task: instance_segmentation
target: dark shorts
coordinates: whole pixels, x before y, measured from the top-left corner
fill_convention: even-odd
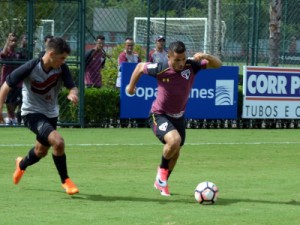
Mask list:
[[[23,117],[24,124],[33,132],[36,134],[36,140],[40,142],[42,145],[50,147],[50,144],[48,141],[48,137],[50,133],[54,130],[56,130],[58,117],[53,118],[49,118],[42,114],[36,113],[34,114],[29,114]]]
[[[177,130],[181,137],[181,146],[183,146],[185,141],[186,131],[185,133],[186,126],[186,122],[184,118],[184,117],[177,118],[173,118],[168,116],[164,114],[155,114],[151,113],[148,119],[149,124],[157,138],[163,143],[165,144],[164,137],[167,133],[173,130]]]
[[[13,104],[18,105],[22,103],[22,87],[15,87],[10,90],[6,99],[6,104]]]

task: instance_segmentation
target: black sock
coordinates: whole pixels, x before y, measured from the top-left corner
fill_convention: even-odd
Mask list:
[[[65,179],[69,178],[68,176],[66,162],[66,156],[65,154],[61,156],[56,156],[52,154],[53,159],[56,167],[58,171],[62,183],[65,183]]]
[[[21,170],[25,170],[28,166],[32,165],[38,162],[41,158],[37,157],[34,151],[34,146],[23,159],[20,163],[19,165]]]
[[[166,159],[163,155],[162,157],[160,167],[161,168],[167,169],[169,168],[168,164],[169,166],[169,161],[171,160]]]
[[[168,172],[168,176],[167,178],[168,180],[171,174],[172,170],[170,170]]]

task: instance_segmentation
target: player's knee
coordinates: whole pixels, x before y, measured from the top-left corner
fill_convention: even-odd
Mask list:
[[[60,136],[58,137],[57,137],[52,141],[52,145],[53,149],[54,149],[59,152],[64,151],[65,144],[64,139]]]
[[[54,149],[64,149],[65,145],[63,137],[55,130],[53,131],[52,131],[48,137],[48,140],[51,145]]]
[[[176,150],[178,149],[179,151],[181,142],[181,137],[178,135],[174,135],[168,139],[168,143],[171,147],[172,149]]]

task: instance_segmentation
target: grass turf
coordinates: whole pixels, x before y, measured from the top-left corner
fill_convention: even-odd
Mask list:
[[[28,168],[19,185],[14,185],[11,178],[14,168],[14,158],[26,155],[34,142],[34,135],[25,128],[1,128],[0,159],[1,170],[0,181],[0,224],[10,225],[85,224],[153,224],[172,225],[195,224],[250,225],[299,225],[300,196],[299,191],[299,130],[240,130],[236,129],[226,130],[187,130],[186,144],[181,151],[181,156],[169,182],[172,197],[163,197],[153,187],[156,169],[161,157],[162,146],[149,129],[58,129],[65,139],[69,174],[80,190],[79,195],[69,196],[63,192],[57,172],[52,161],[51,152],[37,164]],[[215,205],[205,206],[197,204],[194,199],[194,189],[198,183],[205,180],[209,180],[217,184],[220,190],[219,199]]]

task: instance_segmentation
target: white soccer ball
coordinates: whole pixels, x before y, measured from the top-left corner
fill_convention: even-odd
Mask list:
[[[194,195],[197,202],[201,204],[214,204],[217,200],[219,192],[218,187],[213,183],[209,181],[205,181],[198,184],[195,190],[195,191]]]

